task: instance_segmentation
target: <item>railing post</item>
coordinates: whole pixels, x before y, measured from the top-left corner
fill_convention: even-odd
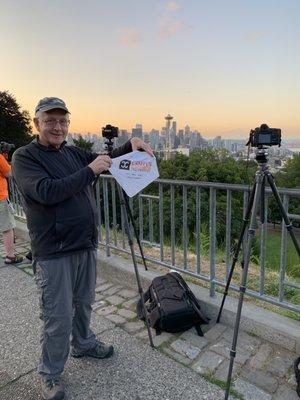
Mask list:
[[[141,243],[143,240],[143,228],[144,230],[143,223],[143,199],[141,195],[139,195],[139,238]]]
[[[197,274],[199,274],[201,270],[201,190],[197,185],[196,190],[196,231],[195,238],[196,258],[196,268]]]
[[[188,236],[187,217],[187,188],[184,184],[183,189],[183,206],[182,210],[183,216],[183,231],[182,235],[183,255],[183,262],[184,270],[188,270],[188,262],[187,258],[188,254]]]
[[[268,219],[267,221],[268,215],[267,210],[268,200],[267,196],[265,193],[264,200],[265,198],[264,211],[264,222],[261,226],[260,243],[260,295],[264,294],[265,279],[266,257],[266,239],[267,229]]]
[[[173,267],[175,264],[175,202],[174,185],[171,185],[170,192],[170,199],[171,205],[170,203],[171,213],[171,263]]]
[[[116,196],[115,185],[115,181],[113,178],[111,181],[112,200],[112,205],[113,223],[113,229],[114,241],[114,245],[117,246],[117,226],[116,207]]]
[[[101,214],[102,212],[100,198],[100,183],[99,178],[96,183],[96,204],[98,212],[97,216],[98,218],[98,242],[101,242],[102,240],[102,231],[101,233],[102,225],[102,221]]]
[[[211,187],[210,190],[210,221],[209,225],[210,239],[210,295],[212,298],[215,294],[215,280],[216,270],[215,272],[216,264],[216,259],[215,255],[216,251],[216,189]]]
[[[229,272],[231,267],[231,234],[232,214],[232,195],[231,190],[227,189],[226,206],[226,279],[228,279]]]
[[[105,223],[106,243],[105,242],[106,249],[106,255],[108,258],[111,254],[110,249],[110,238],[109,219],[109,213],[108,194],[108,188],[107,179],[105,179],[103,180],[104,190],[104,217]]]
[[[162,184],[159,184],[159,223],[160,241],[160,260],[163,261],[164,259],[164,234],[163,215],[163,188]]]
[[[152,245],[153,241],[153,215],[152,198],[150,198],[148,199],[149,221],[149,240]]]
[[[285,287],[284,283],[285,279],[286,263],[287,241],[287,231],[284,219],[282,219],[281,240],[280,264],[280,271],[279,292],[279,300],[281,303],[284,299],[284,289]],[[288,207],[289,199],[287,195],[284,195],[283,200],[283,206],[287,213],[288,213]]]

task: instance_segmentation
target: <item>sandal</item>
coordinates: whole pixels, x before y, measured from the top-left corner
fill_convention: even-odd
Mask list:
[[[12,256],[5,256],[5,264],[15,264],[19,263],[23,261],[23,257],[15,255],[16,256],[10,257]]]
[[[299,397],[300,397],[300,357],[299,357],[295,360],[294,364],[294,368],[295,376],[297,384],[297,388],[296,391]]]

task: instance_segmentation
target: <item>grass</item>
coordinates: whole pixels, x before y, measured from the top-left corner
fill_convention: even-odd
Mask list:
[[[226,382],[224,382],[220,380],[213,377],[212,375],[208,374],[202,374],[202,375],[206,380],[215,385],[218,386],[224,390],[226,390]],[[244,396],[243,396],[234,389],[232,388],[229,389],[229,394],[235,397],[240,400],[244,400]]]
[[[267,268],[274,270],[279,270],[280,266],[280,260],[281,238],[281,233],[277,231],[272,231],[267,235],[266,248],[266,258]],[[288,275],[294,278],[299,278],[300,282],[300,259],[293,243],[289,236],[287,244],[286,263],[286,271]],[[298,242],[300,242],[300,237],[299,233],[297,236]]]
[[[168,346],[166,342],[165,342],[160,345],[160,346],[156,347],[157,350],[172,359],[186,368],[191,369],[191,366],[186,364],[171,354],[164,351],[164,348],[168,348]],[[226,382],[224,382],[215,378],[212,374],[201,374],[202,377],[207,381],[219,387],[224,390],[226,390]],[[244,397],[234,389],[230,387],[229,393],[237,399],[240,400],[244,400]]]

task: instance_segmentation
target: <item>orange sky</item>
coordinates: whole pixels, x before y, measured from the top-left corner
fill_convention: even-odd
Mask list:
[[[300,51],[299,47],[300,25],[297,17],[300,13],[300,2],[295,0],[273,2],[272,0],[244,2],[235,1],[211,3],[200,0],[180,1],[146,1],[130,0],[130,8],[125,1],[92,0],[87,3],[62,1],[58,8],[55,2],[40,2],[33,0],[14,2],[3,0],[1,4],[0,24],[1,28],[0,42],[2,54],[7,54],[0,66],[0,87],[14,95],[23,109],[27,109],[33,117],[34,106],[40,98],[47,96],[58,96],[66,101],[72,113],[70,131],[99,133],[102,126],[109,123],[130,131],[137,123],[141,123],[146,131],[164,126],[164,116],[170,113],[177,122],[177,128],[181,129],[187,124],[209,138],[220,134],[225,137],[245,138],[250,130],[263,123],[282,129],[283,137],[297,139],[300,135],[300,79]]]

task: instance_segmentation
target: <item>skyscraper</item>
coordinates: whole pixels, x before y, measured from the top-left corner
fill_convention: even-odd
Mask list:
[[[172,148],[172,143],[171,126],[171,122],[173,118],[169,113],[165,118],[166,122],[166,147],[169,152]]]
[[[142,126],[141,124],[136,124],[136,127],[134,128],[132,128],[132,137],[138,137],[142,139],[143,139],[143,135]]]

